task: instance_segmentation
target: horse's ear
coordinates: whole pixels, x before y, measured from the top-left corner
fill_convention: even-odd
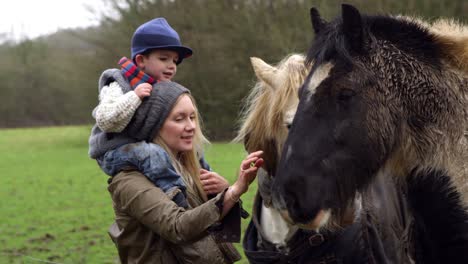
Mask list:
[[[363,41],[363,31],[362,20],[361,15],[357,9],[351,5],[343,4],[342,7],[342,18],[343,22],[342,24],[343,30],[347,43],[354,51],[359,52],[362,50],[364,44]]]
[[[312,26],[316,35],[317,34],[326,26],[326,21],[322,19],[317,9],[315,8],[311,8],[310,10],[310,14]]]
[[[255,73],[257,77],[258,78],[273,87],[273,83],[275,74],[276,74],[277,68],[270,65],[263,61],[262,59],[254,57],[251,57],[250,59]]]

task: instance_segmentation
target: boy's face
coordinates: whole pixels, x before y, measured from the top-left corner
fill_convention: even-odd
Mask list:
[[[176,62],[178,61],[179,57],[177,52],[170,50],[155,50],[146,56],[140,54],[136,56],[135,60],[137,64],[137,66],[147,74],[159,81],[171,81],[175,75],[177,70],[177,66]]]

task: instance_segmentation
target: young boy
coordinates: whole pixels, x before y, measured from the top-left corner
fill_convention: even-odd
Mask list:
[[[134,167],[143,172],[154,184],[160,188],[180,206],[188,208],[185,196],[186,187],[183,180],[170,163],[169,156],[160,146],[126,136],[125,129],[144,98],[150,95],[153,83],[160,81],[171,81],[177,71],[177,66],[186,58],[192,56],[192,49],[182,46],[178,34],[167,22],[164,18],[156,18],[139,26],[132,37],[131,50],[131,60],[124,57],[119,62],[121,69],[111,69],[104,71],[99,80],[99,105],[93,110],[93,116],[96,120],[96,124],[93,128],[90,140],[90,156],[96,159],[101,168],[106,174],[113,176],[125,168]],[[202,158],[201,165],[204,169],[210,170],[208,164]]]

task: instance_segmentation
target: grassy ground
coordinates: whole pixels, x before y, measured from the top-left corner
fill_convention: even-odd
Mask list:
[[[100,170],[94,161],[87,157],[87,142],[90,126],[0,130],[0,168],[2,173],[0,180],[0,263],[118,263],[116,250],[107,234],[107,229],[113,220],[113,214],[110,197],[106,189],[108,179]],[[217,143],[211,145],[207,150],[206,156],[213,169],[225,177],[232,183],[235,177],[238,166],[244,155],[241,145],[235,144]],[[254,185],[243,198],[246,209],[250,210],[256,187]],[[243,229],[247,226],[248,221],[244,220]],[[247,263],[244,258],[240,263]],[[240,249],[241,244],[235,244]]]

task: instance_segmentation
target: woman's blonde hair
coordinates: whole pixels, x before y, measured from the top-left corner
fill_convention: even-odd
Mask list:
[[[195,130],[192,150],[177,153],[173,153],[161,137],[159,131],[153,141],[155,143],[161,146],[169,155],[172,163],[178,174],[182,176],[188,188],[193,189],[193,183],[197,190],[192,191],[198,191],[204,201],[208,201],[207,196],[203,189],[200,179],[200,159],[203,154],[203,146],[210,143],[204,135],[203,135],[201,127],[202,123],[195,100],[190,94],[184,93],[178,98],[173,107],[181,100],[182,96],[187,96],[190,98],[195,110],[195,122],[196,126]]]

